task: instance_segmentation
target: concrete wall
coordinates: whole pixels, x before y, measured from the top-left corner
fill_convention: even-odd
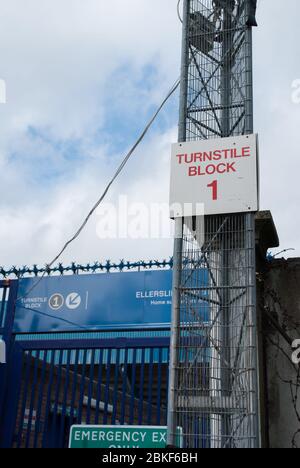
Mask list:
[[[300,448],[300,366],[293,364],[291,356],[293,352],[291,344],[295,339],[300,339],[300,259],[291,259],[289,260],[275,260],[269,263],[264,271],[260,276],[260,291],[261,309],[263,313],[262,330],[263,353],[265,362],[265,377],[266,443],[272,448]]]

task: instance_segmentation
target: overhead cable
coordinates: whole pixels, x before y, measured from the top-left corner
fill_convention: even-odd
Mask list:
[[[46,270],[36,283],[27,291],[26,295],[18,298],[17,300],[21,299],[28,296],[38,285],[45,276],[47,274],[47,270],[52,267],[66,250],[70,244],[74,242],[79,236],[84,229],[88,222],[91,217],[102,202],[106,196],[109,190],[122,171],[132,155],[136,149],[142,141],[148,132],[150,128],[165,105],[169,99],[174,93],[179,86],[180,82],[180,79],[177,79],[156,111],[137,140],[129,151],[124,158],[113,176],[107,185],[100,197],[89,212],[80,226],[73,236],[67,241],[59,252],[47,266]]]

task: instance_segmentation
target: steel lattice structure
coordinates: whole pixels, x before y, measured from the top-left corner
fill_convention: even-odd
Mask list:
[[[256,328],[255,252],[254,213],[176,219],[176,236],[174,250],[173,297],[173,321],[171,347],[168,432],[168,443],[174,446],[176,427],[183,427],[184,446],[188,448],[253,448],[259,446],[259,423]],[[183,13],[183,36],[179,136],[179,142],[241,135],[253,133],[252,28],[255,24],[254,10],[256,2],[249,0],[184,0]]]

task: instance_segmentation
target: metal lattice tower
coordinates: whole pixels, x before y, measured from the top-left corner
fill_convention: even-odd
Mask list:
[[[258,365],[257,367],[255,260],[255,213],[244,213],[181,219],[175,221],[176,238],[174,248],[173,304],[168,425],[168,444],[176,445],[176,427],[182,427],[184,448],[254,448],[259,446]],[[255,24],[255,0],[183,0],[183,35],[179,135],[179,142],[253,134],[252,36],[252,28]]]

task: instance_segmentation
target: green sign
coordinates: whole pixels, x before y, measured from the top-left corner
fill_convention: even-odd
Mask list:
[[[73,425],[70,431],[69,448],[86,448],[90,449],[95,448],[115,448],[119,449],[124,448],[165,448],[167,443],[167,428],[160,426],[85,426]],[[182,430],[178,428],[178,447],[182,447]]]

